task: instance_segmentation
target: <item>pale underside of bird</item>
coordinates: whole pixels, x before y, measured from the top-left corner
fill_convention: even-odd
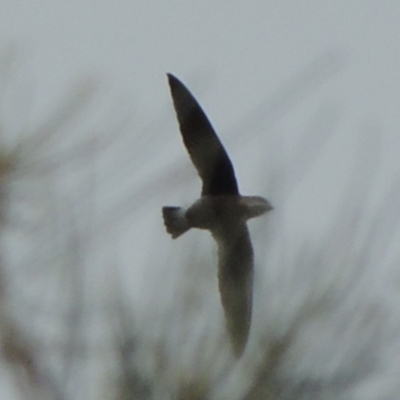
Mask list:
[[[250,329],[252,310],[253,272],[253,249],[246,221],[272,210],[270,203],[260,196],[240,196],[233,167],[228,155],[203,110],[189,90],[174,75],[168,74],[168,78],[174,105],[183,141],[192,161],[203,183],[201,197],[188,208],[178,207],[163,207],[163,217],[167,231],[175,239],[191,228],[208,229],[218,244],[218,269],[219,287],[227,328],[234,354],[239,357],[245,349]]]

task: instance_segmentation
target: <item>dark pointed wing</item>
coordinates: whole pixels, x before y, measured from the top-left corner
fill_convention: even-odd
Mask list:
[[[224,310],[227,328],[231,341],[235,355],[239,357],[244,351],[248,338],[250,329],[252,312],[253,272],[253,251],[250,236],[246,223],[240,223],[233,226],[228,226],[224,227],[217,232],[212,233],[218,244],[219,266],[218,272],[221,300]]]
[[[176,113],[184,143],[195,166],[203,182],[202,195],[225,195],[223,194],[235,195],[239,194],[238,187],[235,176],[233,167],[228,155],[204,112],[197,101],[189,91],[177,78],[170,74],[167,74]]]

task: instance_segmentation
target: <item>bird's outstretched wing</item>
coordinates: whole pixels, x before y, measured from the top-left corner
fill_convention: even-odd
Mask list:
[[[170,74],[167,74],[176,113],[184,143],[195,166],[203,182],[202,195],[235,195],[239,194],[238,188],[233,167],[228,155],[218,137],[206,115],[199,104],[190,92],[177,78]]]
[[[234,352],[239,357],[243,352],[247,342],[250,329],[252,310],[253,274],[253,251],[250,236],[246,223],[242,222],[231,226],[224,227],[223,230],[212,233],[218,244],[219,266],[218,274],[221,299],[224,310],[228,333],[230,337]]]

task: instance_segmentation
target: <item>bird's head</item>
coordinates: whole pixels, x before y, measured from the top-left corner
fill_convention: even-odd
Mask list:
[[[259,216],[269,211],[273,210],[273,208],[269,201],[264,198],[260,196],[241,196],[240,203],[243,213],[245,220]]]

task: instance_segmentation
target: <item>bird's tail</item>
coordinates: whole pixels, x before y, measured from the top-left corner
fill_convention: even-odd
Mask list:
[[[190,226],[189,226],[185,216],[185,209],[178,207],[170,206],[162,207],[162,211],[164,220],[164,224],[168,233],[171,234],[172,238],[174,239],[180,236],[190,229]]]

